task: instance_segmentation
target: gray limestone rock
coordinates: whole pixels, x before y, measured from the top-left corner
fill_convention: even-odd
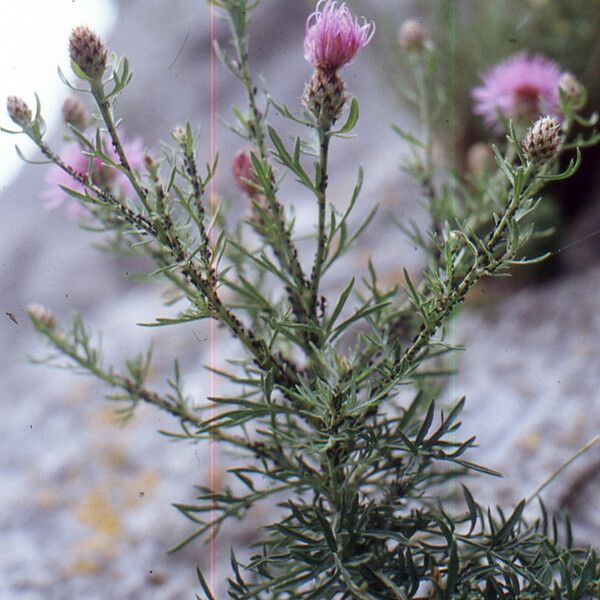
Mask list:
[[[101,399],[104,389],[93,381],[26,363],[26,355],[44,353],[40,341],[28,325],[24,309],[31,300],[49,305],[62,320],[76,310],[104,337],[105,354],[116,365],[145,347],[152,336],[157,346],[156,386],[169,371],[171,357],[181,355],[190,392],[202,402],[208,391],[206,326],[150,334],[134,324],[163,314],[159,289],[148,289],[126,277],[142,267],[134,262],[101,254],[92,249],[90,236],[55,212],[42,211],[38,198],[43,187],[40,168],[26,167],[17,181],[0,195],[5,207],[0,249],[2,403],[0,535],[4,552],[0,552],[0,598],[32,599],[95,598],[188,599],[194,586],[194,566],[209,564],[209,546],[196,542],[175,556],[164,552],[191,531],[190,525],[169,504],[193,499],[193,483],[207,483],[208,447],[169,443],[153,430],[178,428],[172,420],[143,407],[126,427],[114,425],[111,406]],[[541,288],[526,289],[508,299],[477,310],[465,310],[456,323],[456,337],[467,342],[467,351],[458,358],[460,373],[450,388],[468,397],[465,431],[480,433],[479,460],[506,473],[505,481],[478,480],[477,487],[490,502],[510,503],[532,490],[599,429],[598,359],[600,271],[596,270]],[[209,8],[196,0],[169,2],[132,0],[120,3],[120,15],[109,43],[117,52],[129,54],[134,72],[133,83],[119,103],[127,133],[143,136],[149,149],[156,153],[172,127],[187,120],[202,127],[200,153],[208,156],[209,68]],[[421,261],[413,248],[388,221],[390,212],[397,218],[425,219],[415,187],[402,178],[399,169],[401,146],[388,126],[390,120],[414,128],[410,115],[397,106],[386,74],[377,69],[377,55],[368,49],[345,73],[348,88],[360,98],[362,111],[356,139],[335,144],[332,154],[332,201],[341,206],[348,200],[360,163],[368,174],[359,212],[363,217],[376,201],[384,206],[361,245],[342,269],[324,282],[331,290],[362,269],[371,255],[389,280],[400,281],[402,265],[416,271]],[[303,26],[311,4],[294,0],[265,2],[252,23],[252,62],[278,100],[298,111],[300,94],[311,71],[302,57]],[[547,490],[551,507],[568,505],[585,540],[598,541],[600,519],[590,504],[599,491],[597,448],[579,461]],[[217,541],[215,578],[222,593],[231,545],[243,549],[253,538],[255,527],[269,517],[267,508],[250,515],[243,527],[226,529]],[[227,167],[242,141],[220,126],[216,135],[222,164],[216,190],[232,202],[237,216],[247,209],[237,196]],[[229,120],[232,106],[244,103],[241,89],[220,66],[215,77],[218,117]],[[286,204],[295,206],[299,234],[311,233],[314,209],[298,186],[286,181]],[[218,329],[215,353],[219,360],[231,354],[226,334]],[[236,458],[218,454],[217,477]],[[217,23],[218,38],[226,39],[223,24]],[[310,261],[307,245],[301,258]]]

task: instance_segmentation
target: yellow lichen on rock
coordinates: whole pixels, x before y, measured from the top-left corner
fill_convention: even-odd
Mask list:
[[[83,523],[91,527],[100,534],[115,536],[119,534],[121,530],[121,523],[116,510],[102,489],[94,489],[89,492],[76,509],[75,513],[78,519]]]

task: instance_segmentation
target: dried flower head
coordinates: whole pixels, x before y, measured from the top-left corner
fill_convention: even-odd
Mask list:
[[[526,123],[544,113],[555,115],[559,114],[559,105],[558,84],[562,71],[556,62],[542,56],[530,56],[523,52],[510,57],[485,73],[482,77],[483,85],[472,90],[472,95],[476,102],[474,112],[484,117],[486,123],[499,129],[502,118],[509,118]]]
[[[87,118],[87,114],[84,106],[76,97],[71,96],[66,98],[63,104],[62,112],[65,123],[70,124],[81,130],[85,128]]]
[[[243,148],[237,152],[232,162],[232,172],[235,180],[239,187],[250,196],[254,196],[257,192],[256,187],[252,185],[252,182],[256,182],[249,150],[248,148]]]
[[[423,26],[419,21],[412,19],[407,19],[402,23],[398,33],[398,43],[402,49],[410,51],[423,49],[425,44],[426,34]]]
[[[97,80],[101,78],[106,68],[107,58],[107,49],[96,33],[86,26],[78,26],[72,32],[69,43],[69,49],[70,57],[86,76],[93,80]]]
[[[307,18],[304,46],[304,57],[315,68],[326,70],[336,70],[351,62],[358,51],[369,43],[375,33],[375,26],[373,22],[367,22],[363,17],[363,24],[359,23],[358,19],[354,18],[344,2],[339,7],[336,0],[319,0],[315,11]]]
[[[37,322],[48,329],[53,329],[55,326],[55,318],[53,314],[50,310],[43,306],[38,304],[32,304],[27,307],[27,312],[31,319]]]
[[[548,161],[555,155],[561,140],[561,126],[559,120],[549,115],[538,119],[528,130],[523,140],[521,145],[523,153],[529,161],[534,162]]]
[[[7,110],[8,114],[13,121],[14,122],[22,127],[26,127],[31,124],[32,116],[32,112],[24,100],[15,96],[9,96],[7,99]]]
[[[93,183],[107,189],[116,196],[134,196],[134,191],[128,178],[121,171],[105,166],[99,158],[92,159],[84,154],[82,148],[79,143],[73,142],[65,147],[60,157],[78,173],[90,177]],[[74,180],[57,165],[52,165],[49,169],[46,179],[49,188],[42,194],[46,199],[46,208],[51,209],[64,205],[67,218],[73,220],[83,217],[87,214],[83,205],[64,191],[61,186],[71,189],[81,194],[85,193],[85,186],[81,183]],[[143,163],[143,144],[140,138],[130,141],[124,140],[123,147],[132,169],[141,170]],[[103,144],[104,151],[114,162],[118,163],[119,159],[112,145],[108,140],[104,139]]]
[[[573,74],[569,72],[564,72],[560,77],[558,85],[559,89],[565,94],[572,104],[574,108],[582,108],[585,101],[585,88]]]

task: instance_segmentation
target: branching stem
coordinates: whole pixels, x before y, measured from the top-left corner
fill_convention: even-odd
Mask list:
[[[431,321],[425,324],[410,346],[404,353],[396,365],[396,373],[403,374],[421,351],[426,347],[435,333],[450,314],[464,299],[469,291],[479,280],[484,274],[492,274],[502,263],[502,258],[493,258],[496,246],[501,240],[510,222],[513,218],[522,200],[520,190],[515,190],[507,208],[502,217],[486,241],[487,252],[478,255],[466,275],[458,286],[454,287],[437,301],[437,305],[432,312],[434,316]]]
[[[275,358],[268,350],[265,344],[243,325],[239,319],[223,304],[211,282],[202,276],[191,258],[187,256],[180,241],[177,236],[169,236],[165,242],[174,257],[180,264],[181,272],[207,299],[214,312],[215,317],[230,329],[251,354],[261,368],[274,370],[278,384],[288,388],[297,383],[297,374]],[[156,227],[147,217],[133,211],[102,188],[89,181],[88,177],[78,173],[63,161],[40,139],[33,138],[45,156],[51,160],[77,181],[119,211],[126,220],[154,236],[158,238],[158,231]]]
[[[37,144],[41,152],[45,156],[76,181],[92,192],[103,202],[117,210],[125,220],[143,232],[155,236],[157,235],[157,230],[155,226],[149,218],[129,208],[120,200],[116,198],[107,190],[93,183],[87,175],[78,172],[69,165],[68,165],[41,139],[29,136]]]

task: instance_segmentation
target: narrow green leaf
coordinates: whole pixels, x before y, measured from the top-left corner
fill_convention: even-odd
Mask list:
[[[359,105],[356,97],[353,97],[351,101],[349,113],[346,121],[342,127],[338,130],[334,131],[328,134],[334,136],[348,133],[353,130],[357,123],[359,118]]]
[[[435,411],[435,403],[436,402],[432,401],[429,406],[424,420],[423,421],[416,437],[415,442],[417,446],[422,443],[430,428],[434,417]]]
[[[28,164],[38,165],[42,165],[49,164],[53,162],[52,160],[36,160],[28,159],[21,150],[18,145],[15,144],[15,150],[20,159],[24,162]]]
[[[471,493],[467,487],[463,484],[461,484],[463,491],[463,495],[467,504],[468,509],[470,514],[471,526],[469,531],[469,535],[472,533],[476,525],[478,517],[477,507],[474,499]]]
[[[591,582],[595,572],[598,567],[598,561],[594,549],[590,547],[586,561],[581,572],[576,586],[574,590],[574,598],[583,598],[588,590],[587,591],[588,585]]]
[[[521,500],[509,518],[501,528],[494,536],[492,542],[494,546],[498,546],[504,543],[510,536],[521,517],[526,504],[526,500]]]
[[[447,571],[446,585],[444,591],[444,598],[447,600],[452,600],[457,585],[459,569],[459,560],[457,546],[456,542],[454,540],[450,549]]]
[[[331,329],[341,312],[351,292],[355,282],[355,278],[353,276],[352,278],[346,287],[343,291],[332,313],[327,325],[328,330],[332,330]]]
[[[379,311],[390,304],[387,300],[386,302],[382,302],[372,305],[364,307],[359,310],[352,316],[345,320],[332,331],[332,335],[330,339],[332,340],[339,336],[348,326],[354,322],[365,318],[371,314]]]
[[[506,177],[511,184],[514,184],[514,173],[511,166],[507,162],[502,155],[497,147],[493,144],[492,148],[496,161],[499,167]]]
[[[333,531],[330,524],[326,518],[319,509],[315,507],[314,511],[317,518],[321,527],[326,542],[332,553],[337,553],[337,545]]]
[[[399,135],[399,136],[410,144],[418,147],[424,150],[425,145],[419,140],[414,136],[402,128],[397,125],[392,125],[393,131]]]
[[[198,567],[196,567],[196,573],[200,584],[205,595],[207,600],[215,600],[215,598],[212,594],[205,579],[203,575]]]

